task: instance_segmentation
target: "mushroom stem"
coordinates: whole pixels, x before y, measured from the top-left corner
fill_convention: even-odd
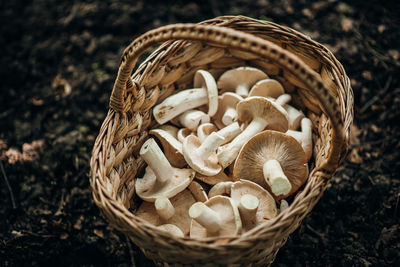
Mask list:
[[[287,94],[282,94],[284,95],[280,95],[275,101],[275,103],[279,104],[279,105],[283,106],[287,104],[291,101],[292,98],[291,95]]]
[[[284,173],[279,162],[276,160],[272,159],[264,163],[263,167],[263,171],[264,177],[266,181],[270,186],[272,191],[276,196],[289,194],[288,193],[291,191],[292,187],[290,182]]]
[[[225,138],[224,142],[222,144],[228,143],[230,141],[238,135],[241,131],[241,129],[238,123],[239,122],[234,122],[216,132],[220,135]]]
[[[249,90],[249,86],[246,84],[239,84],[240,85],[237,85],[235,93],[241,96],[244,97],[248,96]]]
[[[239,211],[241,215],[242,220],[249,222],[253,220],[255,218],[259,205],[259,200],[256,196],[249,194],[244,194],[240,199],[238,206]]]
[[[154,116],[158,123],[163,124],[187,110],[189,110],[203,105],[208,103],[208,94],[206,88],[196,88],[184,90],[176,94],[170,96],[166,98],[163,102],[158,105],[154,107],[153,112]]]
[[[289,206],[288,202],[284,199],[282,199],[280,203],[280,210],[279,208],[280,213],[287,209]]]
[[[199,124],[208,122],[210,121],[210,117],[205,113],[199,110],[190,110],[186,111],[180,115],[179,116],[179,121],[181,125],[192,130],[196,130]]]
[[[184,234],[181,229],[176,226],[172,224],[164,224],[156,227],[167,232],[175,236],[180,237],[184,237]]]
[[[207,229],[207,231],[211,233],[215,233],[219,231],[221,227],[221,219],[218,214],[218,213],[201,202],[196,202],[198,203],[193,204],[189,210],[189,216],[198,223],[206,229]]]
[[[222,123],[225,125],[229,125],[233,123],[237,118],[237,115],[236,108],[232,107],[228,107],[225,112],[222,118]]]
[[[174,172],[172,167],[160,148],[157,144],[153,138],[151,138],[145,142],[142,146],[140,150],[140,154],[144,160],[153,171],[155,173],[157,181],[162,183],[167,181],[173,176]]]
[[[207,159],[221,144],[224,140],[224,137],[220,136],[218,133],[214,132],[207,136],[206,138],[202,144],[198,147],[197,152],[200,157],[204,159]]]
[[[169,199],[165,197],[159,197],[161,198],[157,198],[154,205],[158,215],[159,215],[162,220],[167,220],[171,218],[175,213],[175,209]]]
[[[231,164],[235,159],[241,148],[251,137],[260,132],[268,125],[267,121],[259,117],[255,117],[242,133],[241,133],[234,139],[228,144],[222,147],[218,154],[218,158],[220,163],[223,168],[225,168]]]

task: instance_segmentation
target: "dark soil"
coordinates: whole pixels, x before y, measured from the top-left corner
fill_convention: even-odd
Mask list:
[[[151,266],[134,244],[130,243],[124,235],[108,226],[93,203],[88,179],[90,152],[95,138],[108,109],[108,101],[122,50],[137,35],[158,26],[176,22],[196,22],[225,14],[241,14],[286,25],[301,31],[329,47],[344,66],[351,80],[355,98],[355,118],[349,155],[332,180],[331,184],[318,204],[280,251],[274,266],[400,266],[400,144],[399,140],[400,100],[400,39],[399,22],[400,6],[398,1],[340,1],[332,0],[312,2],[287,0],[283,1],[251,1],[237,0],[224,2],[214,0],[194,2],[190,1],[54,1],[50,0],[32,1],[13,0],[0,2],[0,88],[0,154],[1,158],[0,187],[0,264],[6,266],[30,266],[123,265]]]

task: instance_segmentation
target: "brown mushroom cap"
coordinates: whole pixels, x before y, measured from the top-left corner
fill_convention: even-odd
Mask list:
[[[276,204],[274,199],[269,192],[259,185],[253,182],[246,180],[241,180],[234,183],[231,187],[231,197],[238,206],[242,196],[249,194],[255,196],[259,201],[259,205],[255,217],[251,220],[246,220],[242,215],[242,221],[243,229],[245,232],[258,225],[264,222],[277,216],[277,209]]]
[[[171,203],[174,207],[175,213],[172,217],[165,221],[161,219],[156,210],[154,203],[144,201],[140,206],[135,215],[156,226],[164,224],[173,224],[180,228],[185,235],[188,235],[190,230],[191,219],[188,214],[188,210],[196,201],[194,197],[189,190],[186,189],[169,199]]]
[[[191,220],[190,235],[191,238],[203,238],[219,236],[236,236],[241,232],[242,226],[239,213],[237,208],[231,198],[223,196],[216,196],[203,203],[207,206],[213,210],[217,213],[221,222],[222,227],[216,233],[212,233],[198,223],[193,219]]]
[[[221,92],[225,92],[229,91],[232,92],[236,92],[237,85],[245,85],[249,90],[257,81],[268,78],[267,74],[260,70],[252,67],[240,67],[230,70],[226,71],[218,80],[217,85]]]
[[[267,121],[268,123],[267,129],[273,130],[281,132],[286,132],[288,129],[288,116],[286,112],[283,107],[264,97],[252,96],[254,97],[248,97],[242,101],[237,104],[238,120],[244,122],[249,122],[256,117],[260,117]]]
[[[246,179],[254,182],[260,185],[269,191],[275,199],[283,199],[297,191],[301,185],[303,185],[308,175],[308,168],[306,156],[300,144],[292,137],[280,132],[267,130],[256,135],[247,142],[242,148],[235,163],[233,175],[235,180]],[[292,187],[291,191],[287,195],[274,196],[270,187],[264,179],[263,164],[269,160],[277,160],[280,164],[281,168],[288,179]]]
[[[251,89],[249,93],[249,96],[259,96],[276,98],[281,95],[285,93],[285,91],[281,84],[281,83],[276,80],[272,79],[265,79],[257,82]]]
[[[222,116],[223,118],[224,114],[228,107],[230,107],[236,110],[236,106],[241,100],[242,102],[243,98],[237,94],[232,92],[225,92],[227,93],[223,93],[219,98],[218,109],[216,113],[213,117],[213,119],[220,130],[221,129],[225,127],[225,125],[222,121]]]

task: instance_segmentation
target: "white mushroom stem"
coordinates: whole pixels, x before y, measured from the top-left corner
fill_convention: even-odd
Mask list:
[[[167,220],[171,218],[175,213],[175,209],[169,199],[165,197],[159,197],[161,198],[157,198],[154,205],[157,213],[160,217],[163,220]]]
[[[225,125],[229,125],[233,123],[237,118],[237,113],[236,108],[232,107],[228,107],[225,111],[223,116],[222,117],[222,123]]]
[[[301,132],[299,131],[289,130],[285,133],[290,136],[291,136],[297,140],[301,145],[306,155],[307,161],[311,158],[312,152],[312,124],[311,120],[307,118],[303,118],[301,121]]]
[[[283,94],[279,96],[275,101],[275,103],[279,104],[279,105],[283,106],[287,104],[292,100],[291,95],[287,94]]]
[[[239,211],[241,215],[241,218],[246,221],[250,221],[254,219],[256,215],[259,205],[259,200],[256,196],[249,194],[244,194],[240,199],[238,206]]]
[[[289,194],[288,193],[291,191],[292,187],[290,182],[284,173],[279,162],[277,160],[273,159],[264,163],[263,167],[263,171],[264,177],[266,181],[270,186],[272,191],[276,196]]]
[[[221,227],[221,220],[217,212],[207,206],[203,203],[202,202],[198,202],[194,204],[193,204],[189,210],[189,216],[198,223],[205,228],[208,232],[213,233],[215,233],[219,231]]]
[[[228,144],[222,147],[221,148],[218,154],[218,158],[220,163],[223,168],[225,168],[233,162],[240,150],[243,145],[256,134],[260,132],[268,126],[268,122],[260,117],[255,117],[242,133],[237,136]]]
[[[220,136],[218,133],[214,132],[207,136],[203,143],[199,146],[196,152],[202,159],[207,159],[221,144],[224,140],[224,137]]]
[[[224,144],[229,142],[239,134],[240,134],[242,130],[239,125],[238,122],[235,122],[217,131],[218,134],[225,138],[224,142],[221,144]]]
[[[172,167],[160,148],[157,144],[154,139],[151,138],[145,142],[142,146],[140,150],[140,154],[144,160],[153,171],[155,173],[157,181],[163,183],[170,179],[174,175],[174,171]]]
[[[210,121],[210,116],[205,113],[199,110],[188,110],[181,114],[178,118],[181,125],[192,130],[196,130],[200,123],[206,123]]]
[[[286,110],[288,114],[289,124],[289,129],[295,130],[299,127],[301,120],[305,117],[304,113],[299,110],[288,104],[284,105],[284,107],[285,111]]]
[[[154,116],[158,123],[163,124],[182,113],[185,111],[201,106],[208,103],[208,96],[207,89],[203,88],[195,88],[193,89],[183,90],[176,94],[170,96],[166,98],[163,102],[158,105],[154,107],[153,112]]]
[[[280,203],[280,213],[287,209],[289,206],[288,202],[286,200],[282,199]]]
[[[241,84],[237,85],[235,92],[237,93],[235,94],[237,94],[244,97],[248,96],[249,90],[249,86],[246,84]]]

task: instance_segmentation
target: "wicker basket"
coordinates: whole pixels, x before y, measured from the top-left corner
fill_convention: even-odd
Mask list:
[[[214,266],[230,264],[261,266],[272,263],[279,249],[319,200],[347,150],[350,126],[353,119],[353,95],[349,80],[342,66],[328,49],[295,30],[269,22],[257,20],[242,16],[223,16],[197,24],[177,24],[161,27],[143,34],[131,43],[124,51],[110,100],[110,109],[97,138],[92,152],[90,179],[94,201],[110,224],[130,237],[133,242],[139,246],[146,256],[159,265],[209,265]],[[199,69],[207,69],[218,78],[223,71],[242,65],[253,66],[261,69],[274,78],[280,80],[295,101],[294,105],[303,110],[313,122],[313,156],[310,162],[310,175],[304,187],[295,197],[289,208],[274,218],[240,236],[224,239],[212,238],[205,240],[173,237],[136,217],[133,211],[138,201],[134,194],[135,177],[141,175],[145,165],[138,152],[142,144],[148,137],[148,130],[158,125],[152,117],[152,107],[170,95],[180,90],[191,87],[194,73]],[[148,48],[162,42],[160,47],[147,57],[132,75],[137,60]]]

